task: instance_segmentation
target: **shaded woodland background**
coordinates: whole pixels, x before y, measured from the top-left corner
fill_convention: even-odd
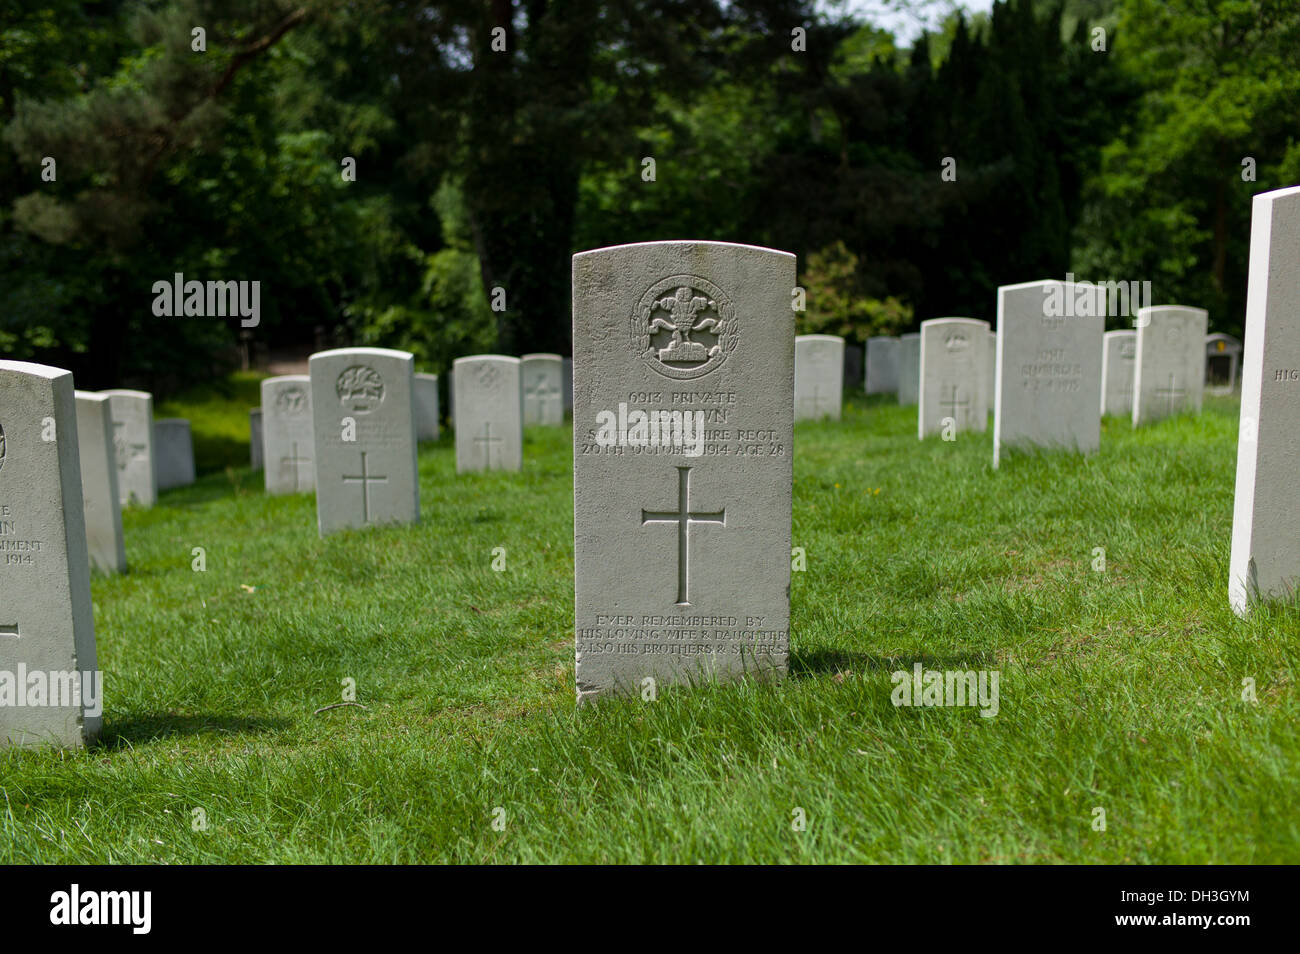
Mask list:
[[[422,369],[440,373],[460,354],[570,350],[569,259],[573,251],[634,241],[690,237],[761,244],[796,252],[809,303],[799,328],[857,339],[912,329],[923,319],[954,314],[993,319],[996,285],[1049,277],[1152,282],[1155,300],[1208,307],[1213,329],[1241,334],[1252,193],[1300,183],[1300,5],[1291,0],[1005,0],[985,16],[954,13],[909,46],[838,5],[778,0],[453,0],[436,4],[373,0],[183,0],[149,3],[0,0],[0,354],[72,368],[81,387],[142,385],[163,393],[226,370],[236,358],[237,320],[154,317],[152,285],[179,272],[195,280],[258,280],[263,284],[258,345],[373,344],[413,350]],[[941,180],[943,158],[956,159],[957,181]],[[43,158],[56,159],[57,181],[42,181]],[[643,157],[656,159],[656,181],[642,180]],[[505,310],[490,308],[491,288],[505,289]],[[194,27],[205,29],[206,53],[192,50]],[[806,30],[806,50],[791,50],[794,28]],[[356,181],[342,177],[344,157],[356,159]],[[499,26],[506,51],[491,50]]]

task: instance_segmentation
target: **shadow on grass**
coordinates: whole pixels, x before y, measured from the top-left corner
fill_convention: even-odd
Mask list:
[[[790,677],[804,678],[840,672],[893,672],[901,670],[910,671],[919,662],[924,670],[967,670],[973,667],[994,668],[997,664],[996,654],[983,651],[968,654],[884,656],[845,651],[816,649],[809,651],[791,651],[789,667]]]
[[[171,713],[146,713],[107,720],[96,744],[99,749],[112,750],[131,745],[185,736],[257,733],[284,729],[290,725],[289,720],[281,718],[265,718],[210,714],[182,715]]]

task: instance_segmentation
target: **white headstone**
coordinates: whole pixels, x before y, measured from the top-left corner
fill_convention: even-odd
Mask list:
[[[250,465],[253,470],[262,470],[264,466],[264,453],[263,420],[262,409],[260,407],[250,409]]]
[[[1102,384],[1102,396],[1101,413],[1105,415],[1130,417],[1132,412],[1136,345],[1136,332],[1132,330],[1113,330],[1105,333],[1103,339]]]
[[[995,329],[990,328],[986,337],[987,349],[985,372],[986,396],[986,405],[991,413],[996,403],[996,392],[997,378],[996,374],[997,356],[997,337]]]
[[[313,462],[319,531],[322,536],[339,530],[388,523],[415,523],[420,519],[413,398],[414,357],[408,352],[376,348],[345,348],[315,353],[309,360],[314,447]]]
[[[162,418],[154,421],[154,441],[158,490],[163,490],[192,485],[195,481],[195,466],[190,421],[180,418]]]
[[[524,425],[562,425],[564,421],[563,388],[563,359],[557,354],[540,353],[524,355],[520,362],[520,372],[523,391]]]
[[[313,491],[315,487],[314,460],[314,445],[311,379],[309,375],[284,375],[264,379],[261,383],[261,394],[263,421],[263,444],[265,451],[264,483],[267,494],[276,495]]]
[[[922,322],[920,336],[921,345],[918,420],[918,438],[923,438],[950,429],[953,434],[982,433],[987,429],[986,376],[988,323],[981,320],[962,318],[939,318]]]
[[[825,418],[840,419],[843,388],[844,340],[837,336],[816,334],[796,336],[795,341],[795,420]]]
[[[1296,478],[1300,447],[1300,321],[1300,186],[1256,195],[1253,200],[1234,512],[1229,573],[1229,595],[1232,609],[1244,616],[1254,601],[1273,599],[1293,601],[1300,586],[1300,495]]]
[[[477,355],[454,360],[456,396],[455,436],[457,472],[486,470],[520,470],[522,465],[522,393],[520,383],[520,362],[518,358],[495,355]]]
[[[418,441],[436,441],[440,437],[438,378],[436,374],[416,373],[414,377],[414,397],[417,437]]]
[[[898,395],[900,406],[915,406],[919,404],[920,396],[920,370],[921,336],[919,332],[903,334],[899,339],[899,382]]]
[[[118,487],[109,396],[93,392],[75,391],[75,399],[79,457],[84,509],[84,519],[90,564],[104,573],[124,572],[127,568]]]
[[[575,394],[576,677],[579,701],[607,692],[656,693],[665,683],[756,674],[779,675],[787,670],[790,585],[794,323],[790,302],[797,265],[792,254],[757,247],[714,242],[672,241],[617,246],[578,254],[573,259]]]
[[[73,747],[83,745],[97,735],[102,722],[102,682],[98,676],[78,446],[78,430],[72,373],[27,362],[0,361],[0,747],[51,744]]]
[[[998,350],[993,462],[998,467],[1003,447],[1048,448],[1090,453],[1099,449],[1100,438],[1101,363],[1105,300],[1098,301],[1096,286],[1050,280],[998,287]]]
[[[1242,346],[1240,341],[1229,335],[1221,333],[1207,335],[1206,344],[1207,366],[1206,390],[1212,394],[1221,396],[1233,394],[1240,382],[1239,371]]]
[[[870,394],[896,394],[899,386],[899,339],[895,337],[877,336],[868,339],[866,343],[866,374],[865,393]]]
[[[1134,371],[1132,422],[1135,426],[1187,411],[1199,413],[1202,403],[1206,361],[1205,342],[1208,314],[1204,309],[1172,305],[1142,308],[1138,310],[1137,344]]]
[[[110,408],[113,420],[115,455],[118,472],[120,503],[124,506],[131,504],[150,507],[156,503],[158,490],[154,460],[153,401],[150,393],[127,389],[112,389],[101,392],[110,397]]]

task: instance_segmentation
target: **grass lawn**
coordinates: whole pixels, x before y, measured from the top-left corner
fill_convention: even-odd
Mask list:
[[[420,453],[422,524],[318,538],[312,496],[267,498],[246,463],[247,405],[211,400],[163,405],[159,412],[193,417],[197,444],[222,468],[124,518],[130,573],[93,580],[97,637],[107,696],[103,739],[84,753],[0,751],[0,862],[1300,862],[1300,612],[1268,607],[1242,623],[1227,608],[1227,581],[1237,418],[1236,402],[1209,398],[1204,413],[1133,432],[1126,421],[1106,419],[1097,456],[1013,456],[991,470],[991,434],[918,443],[914,410],[856,399],[841,422],[797,425],[793,541],[807,551],[807,571],[792,575],[792,673],[784,683],[661,690],[657,702],[621,699],[576,711],[573,686],[571,450],[569,428],[528,430],[523,473],[456,476],[450,434]],[[970,708],[895,708],[890,673],[921,661],[927,668],[1000,670],[1000,712],[991,719]],[[340,701],[345,678],[365,706],[315,710]],[[206,572],[191,569],[193,547],[206,548]],[[492,571],[493,548],[506,547],[506,570]],[[1254,679],[1258,702],[1243,701],[1243,678]],[[1105,572],[1093,570],[1095,547],[1105,548]],[[1105,809],[1106,831],[1094,830],[1094,808]],[[806,830],[791,827],[796,807],[806,814]]]

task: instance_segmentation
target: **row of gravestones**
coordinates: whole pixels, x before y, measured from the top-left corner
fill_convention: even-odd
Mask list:
[[[1096,289],[1062,282],[1038,282],[999,288],[999,309],[1010,308],[1012,326],[1027,334],[1015,334],[1002,387],[998,383],[998,335],[982,320],[946,317],[922,322],[920,332],[895,339],[877,338],[868,343],[868,371],[892,369],[900,405],[918,405],[918,437],[946,431],[985,431],[989,410],[994,410],[996,431],[998,396],[1023,403],[1034,395],[1086,392],[1099,383],[1099,415],[1129,415],[1135,426],[1183,411],[1200,409],[1210,358],[1227,358],[1227,385],[1216,392],[1232,393],[1241,346],[1227,334],[1205,335],[1208,314],[1201,309],[1167,306],[1138,309],[1137,329],[1102,333],[1098,308],[1092,320],[1036,314],[1044,300],[1094,294]],[[837,335],[806,335],[795,338],[795,419],[840,418],[845,344]],[[1076,424],[1063,433],[1051,425],[1017,429],[1024,414],[1009,414],[1011,442],[1091,448],[1094,426],[1080,404]],[[1054,340],[1048,330],[1065,328],[1066,321],[1075,334]],[[1097,344],[1098,363],[1082,360],[1091,345]],[[875,393],[888,393],[882,384]]]
[[[847,381],[852,388],[862,388],[869,394],[897,394],[900,405],[913,406],[919,403],[920,332],[913,332],[896,337],[880,336],[869,339],[866,347],[849,344],[843,346],[842,381]],[[1229,395],[1235,392],[1239,383],[1239,369],[1242,345],[1239,340],[1227,334],[1216,333],[1206,336],[1206,365],[1205,390],[1212,394]],[[988,407],[992,408],[994,401],[996,354],[996,334],[991,330],[987,331]],[[864,352],[872,354],[871,365],[876,368],[873,380],[865,376]],[[1125,347],[1124,358],[1131,360],[1135,353],[1135,343]],[[836,336],[809,335],[802,338],[842,341]],[[1106,333],[1128,335],[1131,342],[1134,332]]]
[[[583,252],[573,257],[574,417],[581,439],[574,441],[575,674],[579,702],[613,691],[653,693],[659,684],[746,675],[777,678],[788,669],[795,349],[791,291],[796,284],[795,256],[766,248],[713,242],[653,242]],[[82,743],[99,727],[78,705],[28,708],[3,704],[7,665],[73,672],[95,669],[95,650],[72,378],[68,372],[26,363],[0,362],[0,740]],[[1293,475],[1300,452],[1300,323],[1300,187],[1255,197],[1230,579],[1231,605],[1243,613],[1254,599],[1292,596],[1300,576],[1300,507],[1296,507]],[[1056,443],[1083,449],[1095,444],[1099,407],[1102,318],[1060,318],[1047,307],[1052,282],[1003,287],[999,293],[997,443]],[[415,503],[411,355],[375,349],[350,349],[313,355],[310,378],[319,509],[356,515],[368,472]],[[620,426],[616,442],[585,440],[589,423],[674,410],[705,422],[703,446],[636,441]],[[456,403],[467,410],[487,394],[519,415],[517,365],[505,358],[466,358],[456,364]]]

